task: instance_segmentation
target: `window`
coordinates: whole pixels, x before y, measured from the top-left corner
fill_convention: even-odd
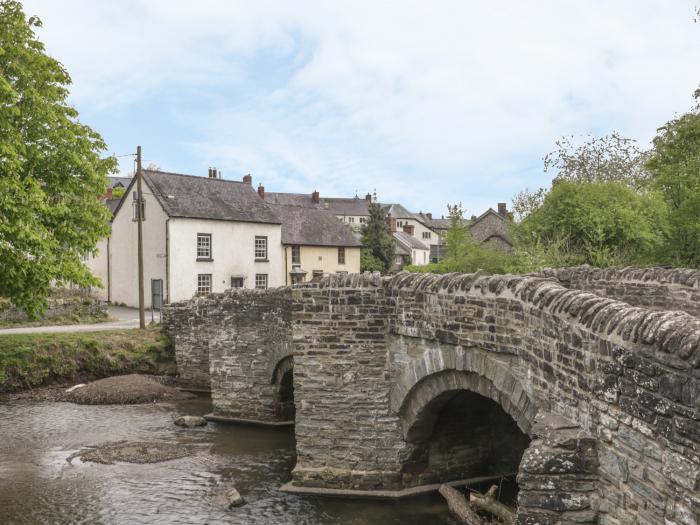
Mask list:
[[[138,221],[138,197],[137,192],[133,192],[133,204],[132,202],[133,210],[133,221]],[[144,198],[142,196],[141,207],[141,215],[142,221],[146,221],[146,203]]]
[[[366,217],[360,217],[359,220],[360,223],[362,224],[366,223],[367,220]]]
[[[427,231],[422,233],[422,238],[425,239],[430,239],[431,237],[431,232],[427,232]]]
[[[403,225],[403,221],[398,221],[396,222],[397,228],[401,228]]]
[[[255,288],[258,289],[267,289],[268,283],[268,274],[256,274],[255,279]]]
[[[197,260],[212,260],[211,257],[212,253],[211,248],[211,234],[201,233],[197,233]]]
[[[263,236],[255,236],[255,260],[267,260],[267,237]]]
[[[211,293],[212,278],[212,274],[198,274],[197,287],[197,295],[205,295]]]
[[[300,264],[300,246],[298,245],[293,245],[292,248],[292,264]]]
[[[353,223],[355,222],[355,218],[353,217],[348,217],[348,221],[349,223]]]
[[[244,278],[242,277],[233,277],[232,275],[231,280],[231,288],[242,288],[243,286]]]
[[[338,264],[345,264],[345,248],[343,247],[339,247],[338,250]]]

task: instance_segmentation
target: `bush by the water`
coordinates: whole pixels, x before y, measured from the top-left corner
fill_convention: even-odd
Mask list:
[[[0,335],[0,392],[13,392],[58,381],[79,377],[104,377],[120,373],[137,372],[152,373],[156,371],[159,363],[173,360],[171,345],[157,327],[144,330],[136,329],[78,333],[47,333]]]

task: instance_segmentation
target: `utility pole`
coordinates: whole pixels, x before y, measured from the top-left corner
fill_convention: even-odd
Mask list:
[[[141,330],[145,328],[144,289],[143,260],[143,238],[142,223],[143,219],[142,214],[143,210],[142,189],[141,145],[138,145],[136,154],[137,168],[136,176],[137,178],[137,218],[138,240],[138,276],[139,298],[139,321]]]

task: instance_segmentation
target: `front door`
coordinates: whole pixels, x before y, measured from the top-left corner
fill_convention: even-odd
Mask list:
[[[162,308],[163,300],[163,279],[151,279],[151,302],[153,310],[159,310]]]

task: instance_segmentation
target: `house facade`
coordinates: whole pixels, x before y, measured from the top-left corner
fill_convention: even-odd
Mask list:
[[[189,299],[196,295],[223,291],[231,287],[264,288],[285,284],[283,249],[281,242],[281,222],[274,212],[256,193],[249,177],[242,182],[219,179],[216,171],[210,171],[209,178],[158,171],[144,170],[142,182],[144,296],[146,308],[164,303]],[[138,204],[136,185],[132,180],[114,214],[109,254],[110,283],[109,294],[112,302],[129,306],[138,306],[137,223]]]
[[[288,205],[272,205],[282,223],[282,242],[285,253],[285,272],[287,285],[311,281],[333,273],[360,273],[360,259],[361,243],[350,230],[331,213],[322,209]]]

